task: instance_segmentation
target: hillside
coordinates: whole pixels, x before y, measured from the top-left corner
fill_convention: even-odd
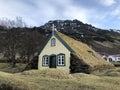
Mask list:
[[[14,28],[9,30],[6,28],[2,26],[0,26],[0,32],[1,38],[0,36],[1,42],[0,46],[3,42],[4,41],[6,41],[9,39],[5,40],[4,39],[6,39],[2,37],[4,37],[5,33],[7,35],[8,32],[10,38],[10,36],[9,31],[12,30],[16,30],[15,34],[19,39],[19,35],[20,36],[24,38],[26,38],[25,36],[29,37],[26,35],[28,35],[27,33],[31,34],[30,38],[33,38],[39,35],[34,35],[36,34],[39,32],[40,34],[39,38],[40,37],[44,37],[44,36],[49,34],[51,29],[52,24],[54,24],[55,25],[57,30],[75,39],[79,41],[81,41],[87,44],[95,50],[95,51],[100,52],[105,52],[109,54],[116,54],[120,53],[120,48],[119,50],[120,44],[120,34],[119,32],[120,30],[112,30],[114,29],[107,30],[101,29],[93,26],[89,24],[85,24],[80,21],[75,19],[76,20],[58,20],[50,21],[43,25],[44,26],[29,28],[25,28],[27,27],[21,28]],[[32,34],[35,30],[37,33],[35,33],[34,33],[33,37],[32,35]],[[2,42],[2,38],[3,40]],[[3,46],[5,46],[4,44]]]
[[[114,29],[106,30],[98,28],[95,27],[89,24],[85,24],[80,21],[79,21],[75,19],[76,20],[58,20],[50,21],[44,25],[39,28],[41,28],[45,30],[45,33],[49,33],[51,29],[52,24],[54,24],[55,25],[57,30],[75,39],[83,42],[87,44],[95,50],[95,51],[100,52],[105,52],[109,54],[116,54],[120,53],[120,48],[119,50],[120,44],[120,35],[119,30],[112,30]]]

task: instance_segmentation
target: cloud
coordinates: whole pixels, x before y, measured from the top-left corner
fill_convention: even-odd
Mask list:
[[[86,8],[81,6],[77,6],[74,4],[73,4],[72,0],[63,0],[65,1],[58,0],[60,1],[52,0],[48,0],[48,2],[45,2],[45,0],[41,0],[39,3],[39,0],[38,1],[37,3],[36,1],[37,6],[39,6],[38,9],[39,7],[39,11],[37,13],[40,15],[42,11],[42,16],[47,18],[43,20],[48,21],[49,18],[49,20],[52,19],[76,19],[81,20],[81,21],[86,23],[89,22],[89,17],[90,17],[93,12],[94,14],[94,10]]]
[[[101,4],[105,6],[110,6],[116,3],[116,0],[99,0],[100,3]],[[97,1],[98,1],[98,0],[97,0]]]
[[[111,14],[120,18],[120,6],[117,6],[112,12]]]
[[[42,0],[35,0],[37,1],[29,0],[30,1],[26,0],[7,0],[7,2],[4,1],[6,0],[1,0],[0,3],[0,17],[7,17],[12,19],[16,17],[16,16],[20,16],[24,18],[27,23],[32,24],[39,25],[40,22],[44,22],[44,23],[48,21],[48,20],[59,19],[78,19],[86,23],[88,22],[89,14],[91,11],[86,8],[82,8],[84,7],[74,5],[72,0],[63,0],[65,1],[59,0],[46,0],[48,1]]]
[[[23,17],[23,20],[29,25],[39,26],[45,23],[50,20],[61,19],[63,20],[68,19],[77,19],[85,23],[89,23],[94,25],[97,26],[101,26],[101,28],[103,23],[107,22],[109,15],[111,12],[112,11],[103,10],[106,8],[102,8],[101,10],[101,5],[99,6],[98,7],[96,2],[95,2],[94,1],[96,0],[92,0],[94,3],[90,3],[90,5],[95,6],[91,8],[89,7],[87,7],[88,4],[85,6],[85,2],[87,3],[87,0],[84,2],[84,5],[81,4],[82,0],[74,2],[76,1],[72,0],[39,0],[0,0],[0,18],[2,17],[6,17],[12,19],[13,19],[17,16],[19,16]],[[110,6],[116,3],[116,0],[99,0],[100,3],[105,6]],[[118,15],[120,14],[120,6],[113,11],[114,14],[112,14],[113,16]],[[111,7],[108,8],[111,9]],[[96,5],[94,5],[95,3]]]
[[[34,10],[35,15],[33,15],[35,19],[36,18],[35,20],[43,21],[44,23],[48,21],[48,20],[63,19],[77,19],[82,21],[86,23],[88,22],[89,14],[89,12],[91,12],[90,8],[89,10],[85,8],[78,6],[74,5],[72,1],[73,0],[63,0],[65,1],[58,0],[60,1],[52,0],[47,0],[47,3],[45,0],[41,0],[40,2],[40,0],[36,0],[36,2],[34,2],[35,6],[37,7],[35,11]],[[39,18],[37,17],[40,16]]]
[[[79,7],[69,6],[71,7],[67,7],[64,11],[63,13],[64,17],[71,19],[76,19],[80,20],[84,22],[87,22],[88,21],[87,17],[88,19],[87,14],[88,13],[86,9]]]
[[[32,24],[33,22],[35,24],[33,20],[30,18],[31,14],[30,14],[34,9],[34,7],[30,5],[19,0],[8,0],[4,1],[6,0],[1,0],[0,3],[0,18],[5,17],[12,19],[15,19],[17,15],[18,16],[24,17],[22,18],[29,22],[30,20]]]

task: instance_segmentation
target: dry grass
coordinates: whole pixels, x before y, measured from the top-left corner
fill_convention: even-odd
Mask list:
[[[93,72],[94,75],[103,76],[118,77],[120,77],[120,67],[118,68],[110,69],[102,71],[97,71]]]
[[[21,75],[34,76],[40,76],[46,78],[60,79],[73,79],[73,77],[69,74],[60,69],[46,69],[44,70],[35,70],[25,71],[21,73]]]
[[[34,70],[26,71],[21,73],[13,74],[3,73],[5,72],[0,72],[0,86],[0,90],[120,90],[120,77],[102,76],[98,76],[90,74],[79,73],[73,74],[68,74],[61,70],[49,69],[47,70],[41,70],[43,71],[38,70]],[[2,86],[3,89],[1,89]]]
[[[17,63],[15,68],[14,69],[10,63],[0,63],[0,71],[11,73],[17,73],[23,71],[26,66],[26,64]]]
[[[26,81],[23,80],[18,78],[12,74],[3,72],[0,72],[0,90],[29,90],[29,87]]]
[[[106,75],[98,76],[90,74],[79,73],[73,74],[68,74],[61,70],[57,69],[49,69],[45,70],[34,70],[26,71],[19,73],[14,74],[10,74],[2,72],[0,72],[0,90],[120,90],[120,76],[108,76]],[[119,72],[120,70],[120,69],[110,69],[112,70],[111,73],[114,70]],[[2,88],[4,89],[1,89]]]
[[[77,56],[78,57],[91,67],[91,69],[100,69],[100,67],[105,69],[106,68],[110,68],[114,66],[110,63],[108,62],[107,62],[103,59],[102,59],[100,55],[97,54],[94,50],[90,48],[85,44],[79,41],[73,39],[61,33],[57,32],[60,37],[62,37],[63,40],[66,41],[67,44],[71,47],[72,47],[72,48],[75,52],[75,53]]]
[[[93,88],[93,90],[120,90],[120,78],[118,77],[114,77],[102,76],[102,77],[94,75],[84,75],[84,76],[80,74],[76,74],[78,75],[72,75],[77,78],[77,79],[80,83],[89,87]]]

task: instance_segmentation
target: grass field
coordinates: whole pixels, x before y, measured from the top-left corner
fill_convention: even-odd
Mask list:
[[[13,74],[0,71],[0,90],[120,90],[120,68],[115,68],[117,69],[110,69],[105,71],[99,72],[97,72],[97,71],[92,74],[77,73],[73,74],[69,74],[61,70],[57,69],[38,70],[32,70],[16,73]],[[0,67],[1,69],[1,64]],[[16,72],[15,70],[14,72]]]
[[[26,66],[26,64],[17,63],[15,68],[14,69],[10,63],[0,63],[0,71],[11,73],[15,73],[23,71]]]

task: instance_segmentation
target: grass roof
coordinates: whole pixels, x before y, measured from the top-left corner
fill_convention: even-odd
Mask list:
[[[83,62],[90,66],[90,67],[92,70],[96,69],[105,68],[109,68],[113,67],[113,64],[110,63],[106,61],[92,49],[87,45],[81,42],[67,36],[59,32],[57,32],[58,35],[65,41],[66,41],[67,44],[74,50],[74,54],[81,60],[83,60]]]

